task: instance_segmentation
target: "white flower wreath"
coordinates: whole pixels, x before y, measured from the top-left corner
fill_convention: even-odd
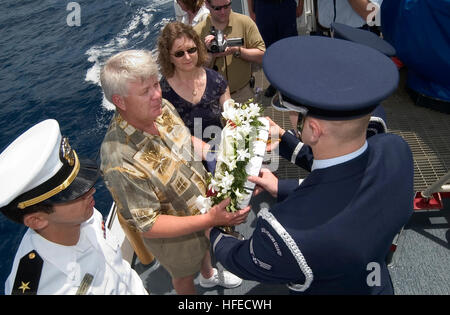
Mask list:
[[[227,208],[228,211],[233,212],[248,206],[255,185],[247,180],[248,175],[257,176],[261,167],[263,160],[268,137],[269,125],[267,119],[261,117],[263,110],[258,104],[254,103],[252,99],[242,104],[236,103],[231,99],[224,103],[224,111],[221,115],[228,121],[222,131],[221,140],[217,157],[217,162],[214,176],[211,178],[209,188],[209,197],[205,198],[201,196],[197,199],[197,206],[202,213],[206,212],[211,206],[219,203],[230,196],[231,201]]]

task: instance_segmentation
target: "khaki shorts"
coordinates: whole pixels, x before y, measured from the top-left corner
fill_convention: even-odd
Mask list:
[[[150,251],[158,260],[161,264],[170,274],[172,278],[180,278],[193,275],[200,271],[202,261],[206,253],[209,253],[210,243],[202,231],[191,234],[174,238],[164,238],[152,239],[144,238],[144,242]]]

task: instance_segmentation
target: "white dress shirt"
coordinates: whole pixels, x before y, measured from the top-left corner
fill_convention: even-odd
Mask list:
[[[174,0],[174,8],[175,12],[176,20],[185,24],[191,25],[193,27],[203,20],[208,16],[210,12],[208,8],[207,8],[204,3],[203,6],[199,9],[197,13],[194,17],[191,23],[189,23],[189,17],[188,13],[183,10],[178,4],[176,0]]]
[[[345,24],[349,26],[358,28],[368,23],[358,15],[353,9],[347,0],[336,0],[336,19],[335,17],[333,0],[318,0],[317,4],[318,8],[318,18],[320,25],[326,28],[330,28],[331,23],[335,22]],[[371,3],[380,8],[383,0],[370,0]],[[379,25],[380,17],[379,19],[380,10],[378,10],[377,16],[375,19],[375,25]]]
[[[320,169],[329,167],[343,163],[344,163],[357,157],[365,152],[368,146],[368,144],[366,140],[364,144],[362,147],[355,151],[345,155],[334,158],[328,159],[318,160],[314,159],[311,169],[311,171],[315,170],[316,169]]]
[[[57,294],[72,295],[76,293],[84,277],[88,273],[94,277],[86,294],[99,294],[103,295],[124,294],[148,294],[139,276],[122,257],[120,246],[113,235],[107,229],[105,233],[102,228],[102,216],[95,208],[92,217],[82,224],[78,243],[73,246],[65,246],[54,243],[44,238],[32,229],[28,229],[23,238],[15,257],[12,270],[5,284],[5,294],[11,294],[20,259],[34,249],[44,261],[38,288],[37,294]]]

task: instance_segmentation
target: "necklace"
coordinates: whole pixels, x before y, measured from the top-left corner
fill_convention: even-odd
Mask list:
[[[195,96],[197,95],[197,92],[196,81],[194,78],[193,83],[193,88],[192,95]]]
[[[198,95],[198,91],[202,88],[203,81],[202,80],[202,75],[200,72],[200,76],[195,77],[191,79],[184,80],[182,79],[178,76],[174,81],[175,86],[184,87],[185,92],[183,93],[189,93],[194,97]],[[192,85],[188,83],[192,82]]]

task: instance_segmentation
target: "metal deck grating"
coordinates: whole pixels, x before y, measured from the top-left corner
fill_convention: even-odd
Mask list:
[[[413,153],[415,171],[414,182],[416,191],[422,191],[443,175],[450,170],[450,115],[441,113],[414,105],[405,90],[406,74],[406,68],[400,71],[400,82],[398,90],[382,103],[386,111],[389,132],[402,136],[408,143]],[[282,158],[275,157],[270,157],[274,162],[278,158],[278,167],[274,172],[279,178],[305,178],[309,173],[305,171]],[[278,124],[285,129],[291,129],[289,118],[287,113],[277,111],[270,106],[270,99],[263,97],[263,105],[266,105],[265,114],[270,117]]]
[[[450,115],[414,105],[405,90],[406,78],[406,69],[400,70],[400,82],[399,87],[396,92],[383,103],[387,117],[387,124],[390,132],[400,135],[408,142],[413,153],[415,172],[415,179],[414,183],[416,191],[422,191],[450,170]]]

